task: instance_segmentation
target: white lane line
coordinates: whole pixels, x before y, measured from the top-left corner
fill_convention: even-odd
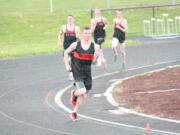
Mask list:
[[[126,127],[136,129],[146,130],[148,129],[144,128],[137,126],[129,125],[117,122],[108,121],[104,120],[91,117],[83,115],[80,114],[79,116],[86,119],[93,120],[99,122],[113,125]],[[154,132],[166,134],[176,135],[180,135],[180,133],[171,132],[159,130],[153,129],[149,130],[152,132]]]
[[[114,99],[112,93],[112,91],[114,87],[115,86],[120,82],[118,81],[117,81],[112,84],[114,85],[112,85],[108,88],[107,89],[104,95],[106,96],[108,102],[109,100],[110,104],[112,104],[114,106],[118,106],[119,105]]]
[[[121,79],[118,81],[117,81],[110,85],[110,87],[106,90],[105,95],[109,103],[113,105],[114,106],[118,106],[118,104],[114,99],[112,93],[113,90],[115,86],[123,81],[128,79],[131,78],[138,76],[140,75],[133,75],[135,76],[126,77],[128,78]],[[155,116],[145,114],[136,112],[132,110],[121,107],[119,107],[117,111],[119,110],[121,112],[123,108],[123,110],[127,110],[127,113],[131,112],[132,113],[140,116],[156,119],[166,121],[175,123],[180,124],[180,121],[176,120],[169,119],[163,118],[162,118]],[[148,72],[141,74],[143,75],[148,74],[154,72],[155,72],[165,69],[170,68],[168,67],[166,68],[164,68]],[[172,67],[176,67],[174,66],[169,66]]]
[[[80,117],[91,120],[96,121],[102,123],[104,123],[113,125],[126,127],[131,128],[145,130],[147,129],[145,128],[132,125],[129,125],[121,123],[109,121],[95,118],[79,114]],[[71,89],[72,85],[70,85],[68,86],[57,93],[55,97],[55,103],[61,108],[65,111],[69,113],[73,112],[72,111],[71,109],[64,105],[62,101],[61,102],[61,98],[65,91],[66,92],[70,87]],[[175,135],[179,135],[179,133],[164,131],[159,130],[151,129],[152,132],[156,132],[161,133]]]
[[[18,87],[9,89],[9,91],[7,91],[1,95],[0,94],[0,99],[4,97],[10,93],[11,93],[21,88],[29,86],[36,84],[37,82],[36,82],[33,81],[29,83],[25,85],[22,85]],[[38,82],[40,84],[42,82],[46,81],[50,81],[53,79],[45,78],[47,79],[42,79]]]
[[[54,99],[56,104],[62,108],[64,108],[62,109],[69,113],[73,112],[72,111],[71,109],[65,106],[61,100],[61,98],[64,92],[71,88],[73,85],[71,85],[73,84],[69,85],[63,89],[59,91],[56,95]]]
[[[104,93],[101,93],[97,94],[93,94],[93,96],[91,96],[97,98],[105,96]]]
[[[36,128],[43,130],[47,130],[53,132],[67,135],[77,135],[75,134],[70,133],[57,130],[49,128],[44,127],[39,125],[34,124],[20,120],[14,118],[6,114],[1,111],[0,110],[0,114],[9,119],[16,122],[21,124],[24,125]]]
[[[158,90],[150,91],[140,92],[136,92],[136,94],[148,94],[161,93],[172,92],[176,91],[180,91],[180,88],[176,88],[178,89],[174,89],[162,90]]]
[[[63,134],[68,135],[75,135],[77,134],[73,134],[71,133],[65,132],[58,130],[53,129],[44,127],[39,125],[34,124],[20,120],[17,119],[13,117],[8,115],[8,114],[5,113],[0,110],[0,114],[6,118],[16,122],[20,124],[36,128],[43,130],[51,131],[51,132]],[[26,85],[23,85],[23,86],[12,89],[8,91],[1,95],[0,94],[0,99],[4,97],[13,92],[14,92],[19,89],[25,87],[33,85],[38,82],[32,82]],[[40,80],[39,84],[40,83],[44,81],[49,81],[53,79],[43,79],[44,80]]]
[[[64,93],[65,92],[72,87],[72,85],[68,85],[68,86],[57,93],[55,97],[55,103],[61,108],[65,111],[69,113],[73,112],[72,111],[71,109],[64,105],[61,99],[61,98]],[[137,128],[139,129],[146,130],[146,128],[139,127],[131,125],[129,125],[121,123],[109,121],[104,120],[91,117],[79,114],[80,117],[84,117],[83,118],[92,120],[103,123],[107,123],[108,124],[121,126],[133,128],[137,129]],[[151,131],[161,133],[176,135],[179,135],[179,133],[164,131],[152,129]],[[95,79],[103,77],[114,74],[119,73],[119,71],[115,71],[117,72],[108,73],[103,75],[100,75],[98,76],[92,78]],[[150,67],[148,66],[144,66],[142,67],[135,68],[133,69],[129,69],[128,71],[142,68],[146,67]],[[112,91],[110,92],[110,89],[109,91],[111,94],[109,94],[111,96],[111,98],[109,99],[115,100],[112,97],[112,92]],[[108,93],[105,93],[105,95],[107,96]],[[115,105],[117,105],[116,102],[115,103],[114,101]],[[116,81],[115,83],[117,83]],[[163,120],[165,120],[164,118]]]

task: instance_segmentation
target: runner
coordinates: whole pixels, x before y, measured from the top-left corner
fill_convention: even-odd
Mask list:
[[[80,38],[80,30],[78,26],[75,26],[74,21],[74,17],[72,15],[68,15],[67,18],[67,25],[65,25],[61,26],[58,38],[59,42],[59,45],[61,48],[62,44],[62,37],[64,33],[64,38],[63,47],[65,51],[72,43],[78,41],[76,40]],[[72,76],[72,72],[70,72],[69,75],[69,80],[73,80]],[[73,54],[72,52],[69,57],[69,62],[71,58],[72,58]]]
[[[123,13],[121,9],[120,8],[117,12],[117,18],[116,18],[113,20],[114,24],[114,32],[112,42],[112,47],[114,54],[114,62],[118,61],[117,60],[117,48],[116,48],[119,43],[120,43],[120,52],[122,55],[123,60],[122,69],[125,69],[126,56],[125,49],[125,35],[128,31],[128,28],[127,21],[124,17],[123,19]]]
[[[89,27],[84,27],[82,33],[82,39],[81,41],[72,43],[70,47],[65,51],[64,58],[66,69],[69,72],[73,71],[74,82],[75,80],[75,86],[76,90],[72,90],[71,95],[72,93],[72,102],[73,106],[75,106],[74,110],[71,115],[72,120],[74,121],[78,120],[77,114],[80,108],[84,102],[86,98],[88,91],[91,90],[92,86],[91,66],[92,62],[93,63],[95,64],[98,57],[99,49],[99,45],[97,45],[93,43],[90,41],[91,35],[91,31]],[[68,60],[68,55],[74,51],[74,56],[72,60],[71,59],[72,64],[70,67]]]
[[[94,33],[94,39],[95,43],[100,45],[100,49],[101,48],[101,44],[105,41],[106,34],[105,30],[106,30],[109,24],[106,18],[101,16],[101,10],[99,9],[95,9],[94,14],[95,12],[95,16],[92,20],[91,18],[91,32]],[[102,65],[105,70],[106,66],[106,61],[103,54],[102,49],[100,51],[100,56],[98,60],[98,64],[99,63],[98,65],[101,65],[102,63]]]

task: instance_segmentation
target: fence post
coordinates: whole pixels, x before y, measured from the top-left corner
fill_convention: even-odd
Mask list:
[[[152,13],[154,19],[155,17],[155,7],[152,7]]]
[[[153,5],[152,10],[152,15],[154,19],[155,17],[155,7]],[[154,21],[153,22],[153,27],[154,25],[153,33],[157,32],[156,31],[156,25]]]
[[[176,4],[176,0],[172,0],[172,5],[175,6]]]
[[[91,7],[91,18],[93,18],[93,9]]]

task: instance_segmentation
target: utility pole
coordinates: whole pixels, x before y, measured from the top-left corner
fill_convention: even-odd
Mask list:
[[[175,6],[176,4],[176,0],[172,0],[172,5]]]
[[[50,0],[50,11],[52,14],[53,10],[53,0]]]
[[[110,9],[111,7],[111,0],[107,0],[107,8]]]

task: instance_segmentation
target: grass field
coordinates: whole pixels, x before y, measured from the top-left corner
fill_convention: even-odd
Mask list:
[[[13,12],[20,11],[49,11],[50,0],[30,0],[32,1],[24,0],[0,0],[0,11],[8,12],[9,11],[15,11]],[[53,0],[53,6],[55,10],[59,11],[63,10],[76,9],[88,9],[97,7],[102,8],[106,8],[107,6],[107,0],[91,0],[87,1],[83,0]],[[172,4],[172,0],[110,0],[111,2],[111,7],[114,8],[118,7],[137,6],[151,5],[168,4]],[[176,3],[180,3],[180,0],[176,0]]]
[[[79,0],[79,4],[73,0],[66,0],[66,2],[57,0],[53,0],[55,8],[56,9],[54,13],[49,13],[49,1],[37,0],[32,0],[31,3],[24,0],[0,0],[0,58],[4,58],[22,56],[38,54],[44,54],[58,52],[63,50],[60,48],[58,46],[57,36],[59,31],[59,27],[63,24],[66,24],[66,16],[69,14],[74,14],[76,21],[76,25],[80,26],[80,28],[90,25],[90,10],[85,11],[77,10],[75,9],[79,9],[88,8],[102,6],[102,8],[106,7],[105,2],[102,2],[103,0],[96,1],[97,6],[95,4],[95,0],[89,1],[87,5],[83,0]],[[128,21],[129,31],[128,36],[137,36],[143,34],[142,20],[152,17],[152,9],[139,9],[137,10],[128,10],[124,11],[124,15]],[[112,28],[113,30],[112,20],[115,16],[115,11],[103,11],[102,14],[109,20],[110,26],[107,30],[107,40],[103,46],[111,46]],[[168,13],[170,17],[173,17],[179,13],[180,13],[180,8],[159,8],[155,10],[157,16],[161,17],[161,13]],[[124,5],[130,3],[134,6],[130,0],[121,0]],[[149,3],[154,4],[156,2],[163,2],[159,0],[149,0]],[[134,44],[137,42],[131,41],[126,44]],[[119,0],[112,0],[112,5],[118,1]],[[141,0],[135,0],[139,5]],[[141,3],[143,6],[143,2],[147,2],[147,0],[143,0]],[[162,1],[165,3],[169,2],[169,0]]]

